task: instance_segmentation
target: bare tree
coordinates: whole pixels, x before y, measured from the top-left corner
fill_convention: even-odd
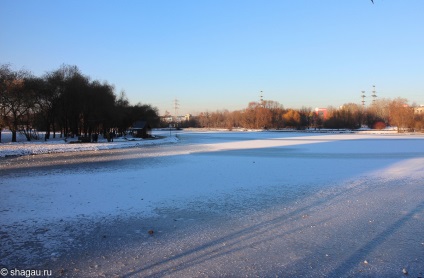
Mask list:
[[[367,108],[366,113],[367,123],[369,127],[373,127],[375,123],[380,122],[382,122],[386,124],[386,125],[389,124],[389,105],[391,101],[390,99],[382,98],[374,101],[373,101],[372,105]]]
[[[199,123],[201,127],[204,127],[209,128],[210,126],[210,113],[208,111],[200,113],[198,117],[199,119]]]
[[[299,112],[295,110],[291,109],[290,108],[283,116],[283,118],[286,126],[289,127],[294,127],[298,129],[300,128],[301,120],[301,116]]]
[[[424,115],[420,114],[414,114],[414,129],[420,131],[424,129]]]
[[[6,86],[9,79],[11,79],[12,72],[9,65],[1,65],[0,68],[0,142],[1,144],[2,136],[2,129],[6,127],[6,108],[4,104],[4,94],[5,96],[7,90],[7,86]]]
[[[19,127],[26,119],[29,115],[33,106],[33,101],[30,96],[30,92],[25,85],[25,82],[30,76],[29,72],[25,71],[21,71],[15,72],[11,70],[10,70],[9,66],[2,67],[0,81],[1,79],[1,91],[0,100],[3,120],[12,133],[12,142],[17,142],[17,132]]]
[[[397,127],[397,131],[399,132],[403,129],[408,128],[412,128],[414,124],[414,110],[408,104],[406,99],[402,98],[396,98],[390,102],[389,106],[390,124]]]
[[[300,123],[301,128],[308,128],[311,126],[312,122],[312,118],[311,116],[313,112],[312,108],[303,106],[298,112],[299,112],[301,119],[301,125]]]

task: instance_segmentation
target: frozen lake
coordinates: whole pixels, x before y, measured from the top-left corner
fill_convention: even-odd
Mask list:
[[[177,143],[98,151],[0,158],[0,209],[1,267],[52,269],[55,274],[71,277],[123,276],[128,277],[214,277],[220,276],[282,277],[401,277],[406,270],[411,278],[424,275],[424,136],[375,135],[371,134],[321,134],[266,132],[179,132]]]

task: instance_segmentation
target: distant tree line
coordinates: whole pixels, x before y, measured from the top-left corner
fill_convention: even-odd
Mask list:
[[[15,71],[8,65],[0,65],[0,143],[2,130],[7,127],[12,133],[12,142],[16,142],[17,131],[23,133],[29,141],[37,130],[45,131],[45,138],[55,137],[58,132],[62,136],[101,134],[105,135],[112,130],[117,133],[124,133],[136,120],[147,120],[153,128],[160,125],[167,127],[169,123],[161,122],[157,108],[144,104],[131,105],[123,92],[117,96],[114,91],[114,87],[106,82],[93,81],[87,76],[82,74],[76,66],[63,65],[58,69],[47,73],[40,77],[35,76],[25,70]],[[328,107],[325,114],[321,114],[311,108],[304,107],[300,109],[286,109],[276,101],[268,100],[257,102],[250,102],[245,109],[231,112],[227,110],[211,112],[203,112],[187,121],[179,123],[180,127],[233,128],[266,129],[281,129],[285,128],[300,129],[314,128],[355,129],[365,125],[371,128],[382,129],[389,125],[398,127],[398,131],[407,130],[424,130],[424,113],[414,113],[414,108],[408,104],[407,100],[402,98],[391,99],[377,99],[370,105],[366,107],[353,103],[348,103],[338,108]]]
[[[8,128],[12,133],[12,142],[16,142],[16,132],[22,132],[30,141],[36,130],[46,131],[45,138],[49,139],[52,133],[54,138],[57,132],[64,137],[76,135],[106,134],[111,131],[118,133],[124,133],[136,120],[147,120],[152,127],[160,125],[160,118],[157,108],[144,104],[131,105],[123,92],[117,96],[114,91],[114,87],[106,82],[93,81],[87,76],[82,74],[76,66],[63,65],[58,69],[47,73],[40,77],[35,76],[26,70],[15,71],[8,65],[0,65],[0,143],[1,141],[1,129]]]
[[[279,129],[288,128],[301,130],[310,128],[317,129],[325,128],[334,129],[357,129],[364,126],[375,129],[382,129],[388,126],[396,126],[398,131],[409,130],[414,130],[419,131],[424,129],[424,114],[414,113],[414,107],[409,105],[406,99],[401,98],[397,98],[393,100],[387,99],[377,99],[369,106],[365,107],[361,105],[353,103],[347,103],[338,108],[330,107],[326,108],[326,114],[321,114],[311,108],[304,107],[300,109],[285,109],[282,105],[275,101],[271,101],[251,102],[246,109],[231,112],[226,110],[211,112],[203,112],[187,121],[181,123],[181,127],[193,127],[222,128],[231,129],[236,127],[254,129],[268,129],[266,128]]]

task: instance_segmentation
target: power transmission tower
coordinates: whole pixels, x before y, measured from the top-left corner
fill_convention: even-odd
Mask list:
[[[178,99],[174,99],[174,109],[175,121],[177,124],[178,120],[178,113],[179,103]]]
[[[362,106],[365,107],[365,100],[366,94],[365,96],[365,91],[362,91],[362,95],[361,96],[362,100],[361,103],[362,101]]]
[[[263,107],[264,106],[263,91],[260,91],[260,97],[259,95],[260,99],[260,106]]]
[[[373,85],[373,89],[371,97],[374,99],[372,101],[374,104],[377,98],[375,87],[375,85]]]

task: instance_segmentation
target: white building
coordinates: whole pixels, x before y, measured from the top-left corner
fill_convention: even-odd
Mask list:
[[[414,113],[417,114],[424,115],[424,105],[420,105],[420,106],[414,108]]]
[[[170,123],[174,122],[178,122],[189,121],[191,119],[192,115],[191,114],[188,114],[184,115],[180,115],[175,117],[170,115],[162,116],[162,121],[165,122]]]

